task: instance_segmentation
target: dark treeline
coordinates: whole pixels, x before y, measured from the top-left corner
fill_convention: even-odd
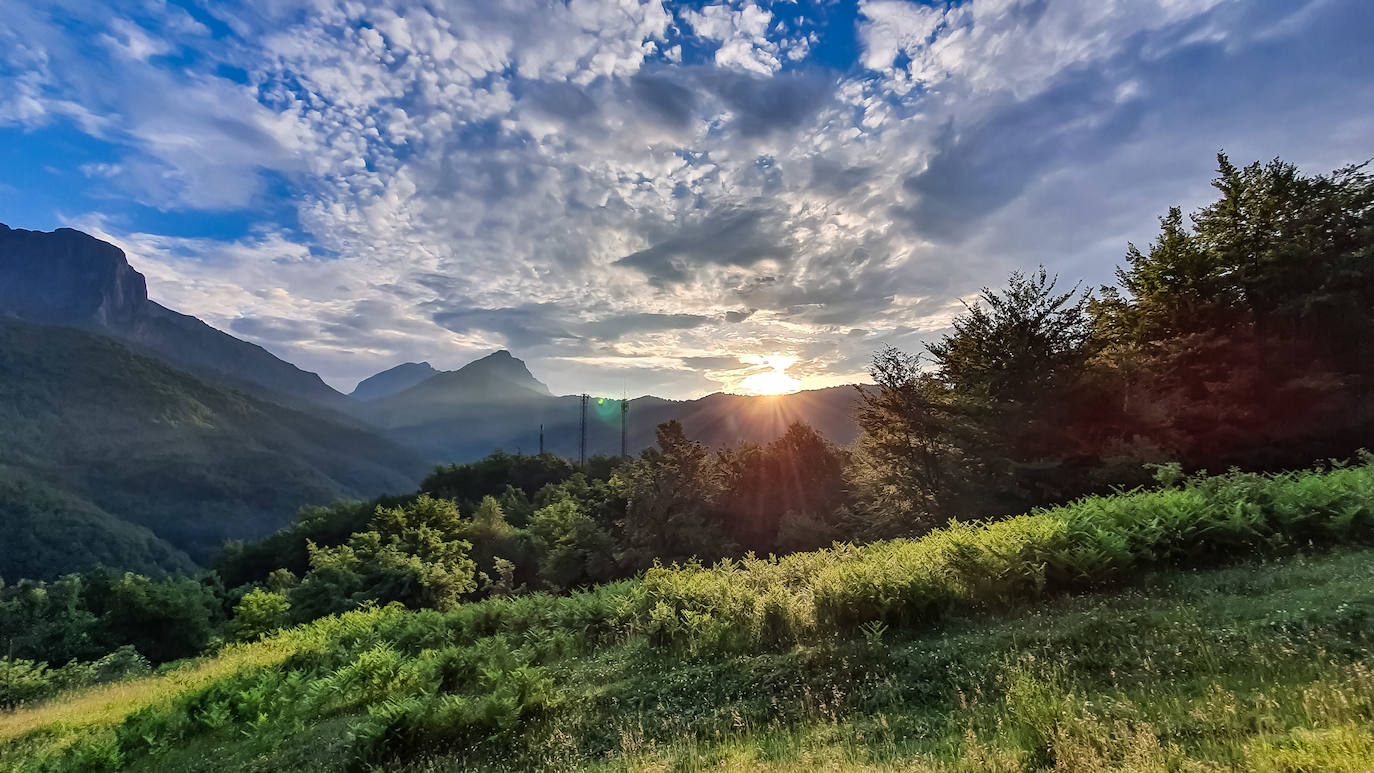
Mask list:
[[[863,434],[851,448],[838,448],[800,423],[772,443],[713,450],[687,437],[676,421],[659,427],[656,446],[633,459],[596,458],[583,469],[555,456],[494,454],[476,463],[437,468],[411,496],[304,509],[294,525],[258,543],[227,545],[203,580],[99,574],[0,588],[0,647],[8,648],[11,670],[19,658],[52,663],[93,659],[126,645],[154,663],[194,654],[220,640],[253,638],[279,627],[374,603],[445,609],[470,599],[536,590],[562,591],[633,575],[656,563],[809,550],[833,543],[918,535],[954,519],[995,518],[1187,470],[1282,469],[1349,454],[1369,445],[1374,416],[1374,183],[1361,166],[1311,177],[1280,161],[1236,168],[1222,155],[1216,180],[1217,199],[1188,218],[1173,208],[1146,249],[1129,248],[1115,287],[1066,287],[1043,271],[1012,275],[1005,288],[984,290],[944,337],[917,354],[888,349],[876,354],[857,417]]]

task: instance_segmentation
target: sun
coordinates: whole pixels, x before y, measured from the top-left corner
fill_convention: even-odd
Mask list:
[[[752,395],[776,395],[793,393],[800,390],[802,382],[786,373],[786,369],[797,361],[796,357],[780,355],[756,356],[740,358],[745,362],[760,368],[742,379],[736,387],[742,393]]]

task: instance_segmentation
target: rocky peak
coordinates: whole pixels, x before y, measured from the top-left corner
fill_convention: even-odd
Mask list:
[[[49,233],[10,228],[0,223],[0,313],[36,321],[106,327],[130,323],[148,301],[145,278],[130,266],[123,251],[117,247],[76,230],[63,228]]]

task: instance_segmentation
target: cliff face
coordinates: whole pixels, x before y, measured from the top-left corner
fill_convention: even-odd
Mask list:
[[[0,223],[0,312],[36,321],[64,324],[91,324],[101,327],[122,327],[133,324],[140,311],[148,302],[145,278],[130,266],[119,248],[78,231],[63,228],[49,233],[12,229]]]
[[[262,387],[278,394],[338,408],[347,400],[315,375],[280,359],[263,348],[214,329],[197,318],[170,310],[148,299],[145,277],[130,266],[120,248],[70,228],[46,232],[12,229],[0,223],[0,316],[92,330],[128,341],[174,365],[227,377],[232,381]]]

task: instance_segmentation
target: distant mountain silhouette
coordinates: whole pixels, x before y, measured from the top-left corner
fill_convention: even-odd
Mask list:
[[[356,414],[380,426],[395,427],[446,419],[472,420],[476,416],[483,424],[495,421],[508,410],[523,413],[531,403],[540,403],[553,397],[545,384],[534,378],[523,361],[516,358],[507,351],[501,350],[469,363],[458,370],[441,372],[407,389],[354,408]]]
[[[12,229],[0,223],[0,316],[91,330],[117,337],[176,366],[219,376],[242,385],[260,387],[276,394],[342,409],[348,400],[317,376],[280,359],[259,346],[228,335],[191,316],[172,311],[148,299],[145,277],[129,265],[121,249],[82,232],[65,228],[47,232]]]
[[[531,374],[524,362],[505,351],[498,351],[454,371],[439,373],[411,388],[356,407],[354,412],[386,430],[391,437],[436,462],[462,462],[479,458],[497,449],[537,453],[542,424],[546,451],[575,459],[580,452],[580,396],[555,396]],[[778,396],[758,397],[717,393],[693,400],[677,401],[647,396],[630,400],[626,424],[626,449],[633,454],[654,443],[656,426],[671,419],[681,421],[690,436],[717,447],[741,441],[764,443],[776,438],[794,421],[806,422],[837,444],[849,443],[858,435],[852,412],[859,395],[854,387],[846,386]],[[620,453],[620,400],[594,397],[588,411],[588,454],[616,454]]]
[[[361,381],[349,395],[356,400],[365,402],[376,400],[405,390],[439,373],[429,362],[412,363],[402,364],[376,374]]]

